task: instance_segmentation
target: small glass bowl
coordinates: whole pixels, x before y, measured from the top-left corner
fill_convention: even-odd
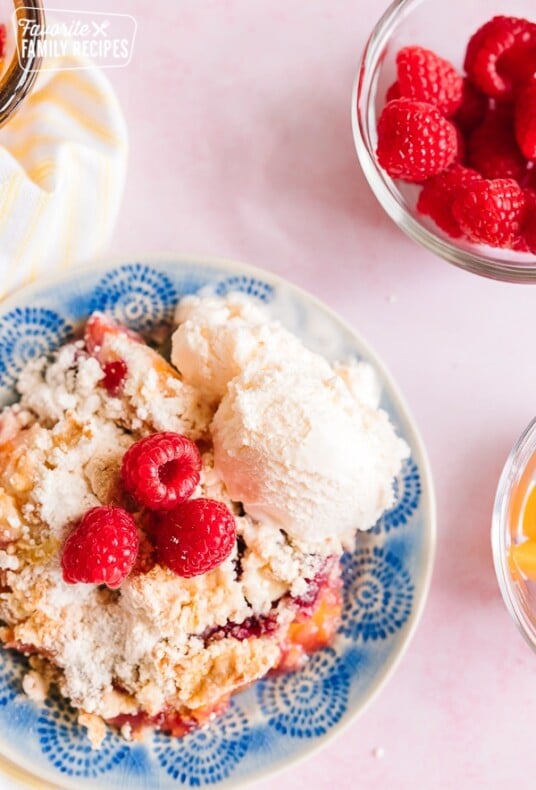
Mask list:
[[[526,579],[511,556],[511,547],[524,540],[521,530],[522,517],[527,500],[536,483],[536,419],[534,419],[519,438],[506,461],[498,486],[494,506],[492,522],[492,549],[496,573],[501,592],[508,609],[522,634],[531,647],[536,651],[536,582]]]
[[[409,45],[419,45],[433,50],[450,61],[461,71],[466,47],[470,36],[483,24],[494,16],[502,14],[536,20],[536,8],[533,0],[395,0],[378,21],[366,45],[354,85],[352,97],[352,126],[356,151],[364,173],[375,195],[386,212],[407,235],[434,253],[463,269],[495,279],[513,282],[536,282],[536,256],[507,250],[500,250],[459,240],[454,240],[445,234],[428,218],[417,214],[415,206],[419,190],[418,186],[393,181],[378,164],[375,153],[377,142],[377,120],[383,108],[387,89],[396,79],[395,58],[400,48]]]
[[[21,47],[22,39],[25,34],[28,38],[41,38],[45,25],[45,16],[41,0],[14,0],[11,4],[1,3],[2,16],[0,20],[5,24],[10,34],[14,34],[15,27],[10,26],[8,17],[13,14],[19,24],[22,20],[33,25],[32,29],[40,31],[38,34],[24,33],[25,28],[17,24],[16,33],[18,40],[18,46],[13,42],[8,48],[7,55],[9,62],[0,79],[0,126],[7,122],[33,87],[38,74],[41,63],[41,57],[37,54],[33,54],[33,49]]]

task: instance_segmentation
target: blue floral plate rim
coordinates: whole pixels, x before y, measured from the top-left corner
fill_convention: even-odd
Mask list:
[[[89,266],[72,268],[18,289],[0,302],[0,320],[9,311],[20,307],[33,305],[33,300],[45,291],[63,283],[66,285],[77,278],[102,275],[101,280],[109,273],[134,266],[164,268],[187,266],[212,269],[220,273],[224,281],[244,279],[266,284],[267,288],[284,290],[298,302],[315,311],[349,337],[352,343],[377,371],[383,389],[387,389],[404,425],[405,433],[410,435],[413,453],[418,462],[418,470],[422,484],[424,560],[419,570],[418,590],[404,625],[403,637],[384,662],[380,676],[362,696],[358,705],[351,705],[329,730],[313,740],[297,754],[286,754],[273,765],[260,766],[257,772],[234,778],[232,787],[238,787],[271,775],[306,758],[323,747],[366,710],[390,679],[408,647],[419,623],[428,595],[434,563],[436,543],[436,508],[432,474],[422,438],[398,385],[372,347],[352,326],[318,298],[284,278],[265,270],[233,260],[186,254],[144,254],[139,256],[125,255],[104,258]],[[36,774],[30,773],[7,756],[0,755],[0,772],[27,787],[54,788],[63,787],[68,789],[81,786],[60,775],[52,783]],[[177,781],[177,787],[189,782]]]

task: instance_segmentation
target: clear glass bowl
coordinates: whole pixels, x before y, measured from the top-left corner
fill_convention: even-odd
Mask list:
[[[380,167],[375,156],[377,119],[385,103],[386,90],[396,79],[395,58],[399,49],[408,45],[422,45],[450,60],[461,72],[466,46],[471,35],[483,24],[496,14],[523,17],[536,21],[536,3],[532,0],[413,0],[397,0],[386,11],[376,25],[366,45],[355,81],[352,99],[352,123],[354,140],[359,160],[366,177],[375,195],[386,212],[406,234],[432,252],[463,269],[495,279],[513,282],[536,282],[536,256],[507,250],[499,250],[449,238],[431,220],[416,213],[415,208],[419,187],[394,181]]]
[[[521,527],[522,517],[530,494],[536,485],[536,419],[534,419],[515,444],[506,462],[497,488],[492,521],[492,548],[496,573],[503,598],[515,622],[528,643],[536,652],[536,581],[530,581],[519,569],[512,557],[511,548],[525,540]]]

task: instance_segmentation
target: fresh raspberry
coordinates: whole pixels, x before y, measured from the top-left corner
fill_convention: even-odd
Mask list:
[[[403,99],[398,99],[387,104],[381,114],[378,125],[378,141],[377,154],[379,163],[390,176],[412,182],[422,182],[444,170],[453,162],[457,154],[457,135],[456,128],[442,116],[439,110],[431,104]]]
[[[515,46],[504,54],[500,61],[499,66],[500,73],[510,82],[515,93],[517,87],[521,85],[533,76],[536,72],[536,25],[531,23],[530,35],[526,37],[526,42]]]
[[[502,16],[496,16],[480,28],[470,39],[465,56],[464,66],[468,76],[474,84],[489,96],[498,98],[510,94],[515,85],[516,73],[507,73],[508,63],[512,72],[512,61],[517,62],[521,53],[529,53],[536,42],[536,25],[524,19]]]
[[[127,364],[122,360],[118,360],[103,364],[102,367],[104,373],[104,377],[100,383],[102,384],[111,396],[117,396],[121,391],[128,372]]]
[[[527,176],[525,180],[524,186],[529,189],[531,189],[536,192],[536,163],[532,168],[528,170]]]
[[[528,253],[531,251],[527,242],[523,236],[521,236],[516,239],[512,245],[512,249],[517,252]]]
[[[511,178],[521,182],[527,173],[527,162],[518,147],[515,136],[512,118],[508,107],[501,107],[489,111],[483,123],[473,132],[468,141],[467,154],[468,165],[479,171],[484,178],[492,179],[503,178]]]
[[[462,98],[463,80],[450,62],[440,57],[432,51],[418,46],[408,46],[399,51],[396,58],[398,84],[401,97],[429,103],[437,106],[441,113],[446,116],[452,115],[461,103]]]
[[[486,114],[489,102],[489,98],[477,88],[466,77],[463,83],[462,100],[452,119],[456,125],[464,135],[468,134],[481,124]]]
[[[179,576],[187,578],[205,573],[219,566],[231,553],[236,541],[236,527],[234,517],[223,503],[210,499],[199,498],[186,501],[159,517],[155,538],[158,562]]]
[[[7,38],[7,32],[5,24],[0,24],[0,60],[5,56],[5,50]]]
[[[388,103],[392,101],[400,98],[400,90],[399,85],[397,81],[391,84],[386,93],[385,102]]]
[[[420,213],[430,216],[439,227],[452,237],[456,238],[463,235],[459,225],[452,212],[453,204],[462,187],[475,181],[480,180],[481,176],[475,171],[455,164],[448,170],[427,181],[424,185],[417,202],[417,209]]]
[[[456,126],[457,146],[457,152],[454,162],[463,166],[466,162],[467,156],[467,147],[466,140],[460,129]]]
[[[136,559],[139,545],[139,539],[135,521],[131,515],[121,508],[101,506],[89,510],[71,532],[64,544],[61,559],[64,581],[71,584],[79,582],[97,584],[104,584],[113,589],[119,587],[131,570]]]
[[[452,212],[466,238],[471,241],[497,247],[511,248],[519,237],[525,209],[525,198],[522,190],[513,179],[482,180],[472,182],[462,188],[453,205]]]
[[[201,465],[200,454],[196,444],[181,434],[170,432],[159,432],[146,437],[134,443],[126,452],[123,458],[121,472],[124,487],[139,504],[154,510],[169,510],[185,500],[192,494],[199,482]]]
[[[521,88],[517,96],[515,106],[515,135],[519,146],[522,152],[527,159],[536,160],[536,78]]]
[[[536,255],[536,191],[531,189],[525,189],[524,192],[526,207],[522,230],[522,237],[526,246],[526,250]]]

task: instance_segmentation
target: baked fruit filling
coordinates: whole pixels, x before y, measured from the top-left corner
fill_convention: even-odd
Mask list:
[[[240,624],[232,623],[208,632],[205,636],[206,642],[230,637],[238,640],[257,639],[262,635],[271,635],[278,644],[281,656],[270,672],[285,672],[300,670],[307,661],[308,656],[332,642],[339,624],[342,606],[340,571],[337,559],[329,576],[319,573],[320,579],[311,581],[309,594],[309,604],[294,598],[295,618],[285,626],[279,628],[276,617],[264,616],[249,619]],[[166,707],[155,716],[150,716],[146,713],[124,714],[108,720],[108,724],[135,736],[148,726],[179,737],[207,723],[225,711],[230,701],[230,694],[224,694],[209,705],[194,709],[174,710]]]
[[[225,711],[231,695],[273,672],[300,671],[311,653],[333,642],[342,608],[340,557],[353,546],[359,530],[370,529],[393,500],[393,481],[408,450],[378,406],[379,390],[372,370],[365,363],[331,364],[313,352],[243,295],[233,294],[221,299],[188,297],[178,305],[170,360],[135,333],[98,312],[89,317],[79,339],[60,347],[51,359],[34,360],[17,381],[21,400],[0,413],[0,636],[5,647],[28,655],[29,667],[22,686],[30,697],[42,702],[53,683],[72,704],[94,747],[99,746],[110,724],[128,738],[139,737],[148,726],[180,737]]]

